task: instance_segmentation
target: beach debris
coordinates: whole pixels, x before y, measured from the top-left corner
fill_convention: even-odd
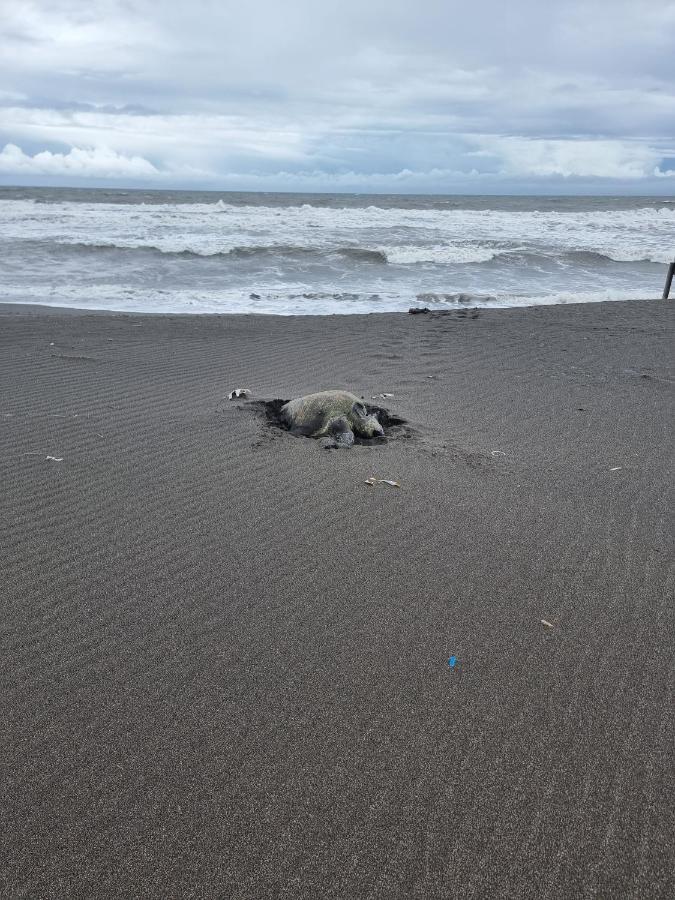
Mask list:
[[[233,390],[229,393],[228,398],[230,400],[241,398],[245,398],[251,395],[251,390],[242,388],[238,388]]]
[[[395,394],[389,393],[379,393],[381,394],[372,395],[372,399],[384,399],[393,398]]]
[[[541,624],[545,626],[546,627],[553,629],[554,625],[548,621],[544,619],[541,619]]]
[[[355,436],[368,439],[384,436],[384,430],[377,417],[366,409],[366,405],[355,395],[347,391],[331,390],[307,395],[287,402],[280,408],[280,420],[294,435],[316,438],[331,436],[339,446],[347,447],[354,443]]]
[[[50,461],[59,462],[63,461],[63,458],[57,458],[53,456],[49,455],[46,456],[46,461]]]
[[[617,467],[613,467],[609,469],[610,472],[619,471],[623,468],[618,466]]]
[[[448,661],[448,665],[450,668],[454,668],[457,662],[457,660],[456,656],[451,656]]]
[[[399,482],[394,480],[386,479],[379,479],[372,476],[365,480],[365,484],[370,486],[374,486],[378,484],[385,484],[394,487],[400,488],[401,486]]]
[[[408,309],[409,314],[412,315],[427,314],[432,311],[427,307],[413,307]]]
[[[493,450],[492,449],[491,454],[493,457],[498,456],[504,456],[507,454],[503,451],[497,450]]]

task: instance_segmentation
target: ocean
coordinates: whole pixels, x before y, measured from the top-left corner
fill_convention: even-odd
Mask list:
[[[662,198],[349,195],[30,188],[0,188],[1,300],[88,309],[177,313],[339,314],[406,310],[414,305],[438,309],[465,307],[505,307],[658,297],[662,292],[667,263],[675,259],[675,200]]]

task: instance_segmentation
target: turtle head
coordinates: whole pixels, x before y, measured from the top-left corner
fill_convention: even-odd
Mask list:
[[[352,427],[355,433],[361,437],[368,438],[380,437],[384,436],[384,430],[376,416],[368,412],[364,404],[359,402],[355,402],[352,407],[351,413]]]

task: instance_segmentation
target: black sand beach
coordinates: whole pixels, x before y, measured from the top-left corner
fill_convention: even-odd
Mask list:
[[[668,897],[673,893],[673,568],[672,541],[673,304],[647,301],[413,316],[383,315],[315,318],[155,316],[81,313],[26,307],[0,306],[2,525],[2,749],[0,894],[4,897],[461,898]],[[332,386],[394,397],[380,402],[408,420],[413,434],[378,447],[322,452],[314,442],[271,430],[246,404],[226,400],[234,387],[248,387],[260,398],[287,398]],[[368,476],[400,480],[401,488],[365,485]]]

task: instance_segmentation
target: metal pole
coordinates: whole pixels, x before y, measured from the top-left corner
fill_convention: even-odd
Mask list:
[[[669,296],[670,289],[675,275],[675,261],[669,264],[664,290],[662,297],[663,300],[667,300]]]

